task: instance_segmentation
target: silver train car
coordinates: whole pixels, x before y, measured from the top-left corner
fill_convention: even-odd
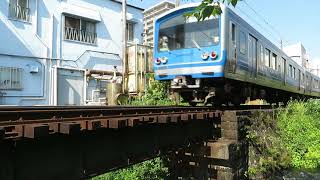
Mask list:
[[[251,100],[258,99],[264,99],[270,103],[287,102],[292,98],[301,98],[302,99],[320,96],[320,78],[312,74],[305,68],[300,66],[280,49],[229,8],[222,4],[222,9],[223,13],[220,16],[207,19],[205,21],[199,22],[191,18],[185,18],[185,14],[192,11],[198,4],[191,4],[174,9],[162,15],[155,20],[154,41],[154,69],[156,79],[162,81],[171,81],[171,87],[172,91],[181,96],[186,101],[193,105],[200,103],[219,105],[231,103],[237,105],[244,103],[249,97]]]

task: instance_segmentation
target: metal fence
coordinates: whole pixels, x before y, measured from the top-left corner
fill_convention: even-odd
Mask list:
[[[97,43],[97,34],[95,33],[89,32],[82,30],[69,27],[65,27],[64,35],[64,39],[68,40],[84,42],[84,43],[95,44]]]
[[[9,7],[9,17],[13,19],[16,19],[29,22],[30,20],[30,8],[23,7],[18,5],[12,4],[10,2]]]

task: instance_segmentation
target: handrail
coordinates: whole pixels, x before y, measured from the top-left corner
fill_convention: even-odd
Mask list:
[[[65,39],[67,40],[78,41],[91,44],[96,44],[97,42],[97,34],[92,32],[90,32],[83,30],[78,29],[69,27],[65,27],[64,36]]]

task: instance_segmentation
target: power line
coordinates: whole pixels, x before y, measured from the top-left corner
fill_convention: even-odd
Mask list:
[[[246,16],[252,21],[256,24],[261,28],[264,29],[264,27],[254,19],[242,10],[241,8],[237,7],[237,8],[240,12]],[[271,36],[273,40],[274,40],[281,45],[281,41],[280,39],[280,43],[278,37],[268,31],[265,32],[269,35],[270,35],[270,38]]]
[[[277,33],[281,40],[281,41],[285,41],[285,42],[289,43],[277,29],[278,28],[276,28],[270,23],[259,13],[249,4],[247,0],[245,0],[243,1],[246,6],[256,14],[259,18],[263,20],[264,23],[270,27],[270,29],[271,29],[276,33]]]

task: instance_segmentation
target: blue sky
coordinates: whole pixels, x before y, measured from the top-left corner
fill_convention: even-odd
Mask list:
[[[276,43],[280,41],[279,33],[284,41],[284,45],[293,44],[297,42],[302,42],[306,48],[312,60],[320,61],[320,0],[314,0],[302,1],[300,0],[245,0],[245,2],[240,2],[235,11],[239,13],[242,17],[248,21],[263,34]],[[160,0],[128,0],[127,2],[140,7],[147,8],[162,1]],[[249,8],[251,7],[257,11],[258,15]],[[191,0],[188,2],[197,2],[197,0]],[[272,25],[273,26],[267,25],[267,23]],[[274,29],[276,29],[276,33]]]

